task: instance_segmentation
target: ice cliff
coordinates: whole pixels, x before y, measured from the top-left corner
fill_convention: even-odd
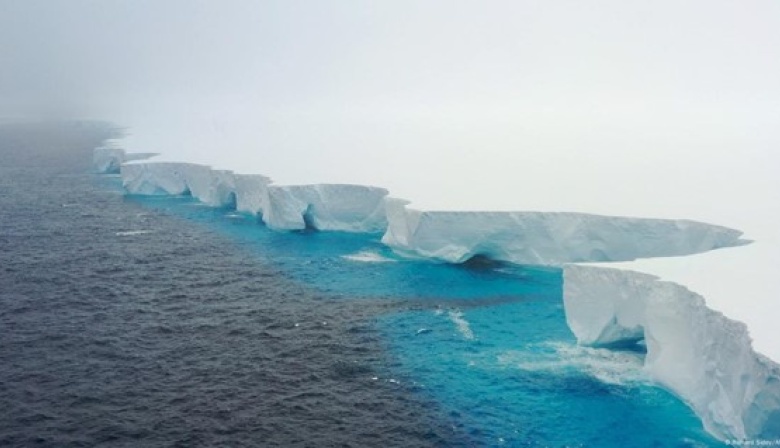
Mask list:
[[[406,200],[390,199],[387,206],[388,227],[382,241],[396,251],[458,264],[478,255],[492,259],[521,264],[556,265],[571,262],[594,261],[624,261],[639,258],[687,255],[717,248],[741,244],[741,231],[694,221],[630,218],[571,213],[531,212],[461,212],[421,211],[409,208]]]
[[[631,344],[643,339],[646,346],[645,368],[651,377],[680,396],[694,409],[708,431],[720,439],[776,440],[780,435],[780,366],[754,351],[746,326],[708,308],[703,297],[678,284],[661,280],[655,276],[626,270],[591,266],[567,265],[564,269],[564,305],[569,326],[582,345],[609,346]]]
[[[123,148],[119,147],[117,143],[113,138],[105,141],[103,145],[93,150],[93,165],[97,173],[106,173],[116,174],[120,172],[120,168],[123,163],[138,160],[142,160],[150,158],[156,155],[155,153],[128,153]]]
[[[189,195],[208,205],[216,207],[233,207],[238,211],[255,214],[270,228],[278,230],[301,230],[307,228],[322,230],[357,232],[382,232],[386,227],[385,209],[384,202],[388,192],[382,188],[358,185],[328,184],[304,185],[274,185],[266,176],[237,174],[227,170],[216,170],[204,165],[174,162],[136,162],[122,164],[120,171],[124,187],[130,194],[151,195]]]
[[[357,232],[382,232],[386,226],[384,207],[384,200],[388,192],[382,188],[357,185],[320,184],[316,185],[272,186],[268,188],[268,198],[264,206],[263,219],[269,227],[277,229],[302,229],[310,227],[322,230],[335,230]]]

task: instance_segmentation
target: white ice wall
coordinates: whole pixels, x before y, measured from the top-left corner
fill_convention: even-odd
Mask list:
[[[156,163],[126,163],[121,165],[120,172],[124,188],[131,194],[148,195],[181,195],[190,193],[190,188],[186,180],[184,172],[187,164],[164,162]]]
[[[255,215],[262,215],[264,206],[267,200],[267,188],[271,181],[268,177],[256,174],[249,175],[243,174],[234,174],[234,181],[237,211],[248,213]]]
[[[225,170],[216,170],[204,165],[174,162],[122,163],[121,172],[124,188],[131,194],[154,195],[177,195],[188,194],[210,206],[235,206],[237,210],[257,215],[273,230],[300,230],[310,227],[320,230],[359,232],[383,232],[386,227],[385,206],[384,202],[388,192],[382,188],[358,185],[327,184],[280,186],[270,184],[269,178],[259,175],[241,175]]]
[[[754,439],[773,440],[780,436],[780,366],[753,350],[747,327],[707,307],[702,297],[678,284],[659,280],[656,276],[636,272],[602,267],[567,265],[564,269],[564,303],[568,324],[581,344],[598,346],[632,342],[643,338],[647,348],[645,367],[650,376],[685,400],[699,416],[709,432],[721,439]]]
[[[103,146],[93,150],[93,165],[97,173],[118,173],[120,168],[121,164],[125,162],[125,151],[121,148],[109,146]]]
[[[97,173],[119,173],[121,165],[126,162],[137,160],[142,160],[150,158],[156,155],[155,153],[136,153],[128,152],[120,146],[118,140],[114,139],[106,139],[100,147],[93,149],[93,167]]]
[[[275,229],[294,230],[304,229],[307,225],[320,230],[332,230],[358,232],[382,232],[386,227],[386,221],[384,200],[388,192],[383,188],[355,185],[322,184],[324,185],[272,186],[268,187],[268,199],[263,218],[268,226]]]
[[[388,229],[382,241],[397,251],[459,264],[477,255],[499,260],[522,264],[554,265],[568,262],[591,261],[624,261],[639,258],[687,255],[717,248],[742,244],[740,231],[694,221],[632,218],[556,212],[461,212],[421,211],[410,209],[403,200],[391,200],[387,204]]]

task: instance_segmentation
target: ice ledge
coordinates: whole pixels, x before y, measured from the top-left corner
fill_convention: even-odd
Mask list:
[[[565,265],[564,270],[564,304],[567,322],[581,345],[610,346],[644,340],[647,348],[645,367],[650,376],[688,402],[703,422],[706,430],[720,439],[775,439],[780,437],[780,365],[755,352],[746,326],[707,307],[702,297],[678,284],[661,280],[655,276],[627,270],[591,266]]]
[[[747,243],[740,239],[742,232],[724,227],[686,220],[646,219],[557,212],[466,212],[420,211],[408,207],[408,201],[390,198],[387,202],[388,227],[382,241],[399,253],[408,254],[454,263],[462,263],[476,256],[520,264],[555,265],[572,262],[593,261],[626,261],[643,258],[687,255]]]

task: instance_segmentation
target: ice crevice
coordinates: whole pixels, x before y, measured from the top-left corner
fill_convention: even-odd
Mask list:
[[[94,150],[94,166],[99,173],[119,173],[126,193],[142,195],[190,195],[208,206],[232,208],[255,216],[271,229],[283,231],[312,230],[382,233],[382,242],[400,255],[427,258],[450,263],[464,263],[476,257],[519,264],[557,266],[563,270],[563,300],[567,323],[582,346],[609,347],[644,340],[647,347],[644,369],[651,378],[686,401],[701,419],[706,430],[721,440],[735,439],[780,438],[780,365],[753,350],[747,326],[707,307],[704,298],[681,285],[639,272],[593,265],[589,262],[621,262],[654,257],[676,257],[747,244],[739,230],[690,220],[636,218],[561,212],[472,212],[428,211],[411,208],[407,200],[390,197],[387,189],[372,186],[341,184],[277,185],[269,177],[258,174],[241,174],[192,163],[146,161],[152,153],[129,154],[112,141]]]

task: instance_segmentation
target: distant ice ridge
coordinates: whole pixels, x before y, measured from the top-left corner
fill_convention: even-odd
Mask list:
[[[268,227],[278,230],[301,230],[308,227],[320,230],[359,232],[382,232],[386,227],[384,200],[388,193],[384,188],[356,185],[328,184],[306,185],[273,185],[267,176],[237,174],[227,170],[216,170],[204,165],[175,162],[136,162],[121,164],[120,171],[125,189],[131,194],[152,195],[190,195],[207,205],[217,207],[234,207],[239,211],[258,215]]]
[[[731,439],[774,440],[780,437],[780,365],[753,351],[747,327],[707,307],[702,297],[678,284],[661,280],[657,277],[639,272],[595,266],[567,265],[564,269],[564,305],[569,326],[581,344],[589,346],[612,346],[644,340],[647,348],[645,369],[649,376],[670,389],[689,403],[710,433],[723,440]]]
[[[407,200],[389,199],[387,203],[388,227],[382,241],[396,251],[454,263],[462,263],[476,256],[484,256],[491,259],[521,264],[550,265],[587,261],[624,261],[642,258],[686,255],[744,243],[738,230],[693,221],[615,217],[573,213],[545,212],[466,212],[420,211],[409,208]]]
[[[93,165],[97,173],[114,174],[118,174],[123,163],[135,160],[142,160],[150,158],[156,155],[155,153],[128,153],[118,145],[118,141],[114,139],[108,139],[99,147],[94,149],[93,154]]]

